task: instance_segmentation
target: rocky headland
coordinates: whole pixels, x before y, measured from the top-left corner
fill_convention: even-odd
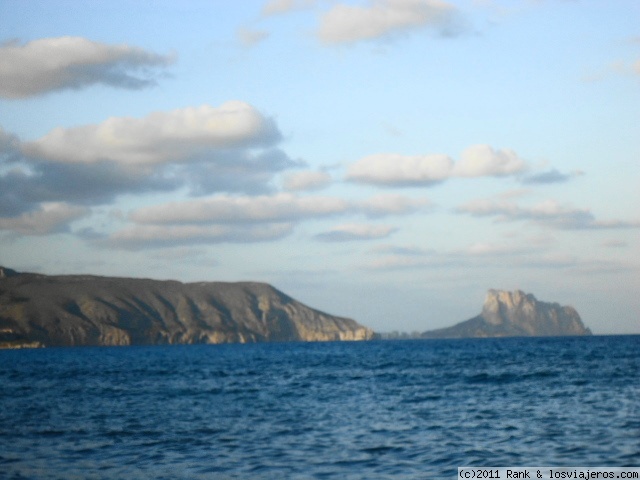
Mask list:
[[[493,337],[540,336],[568,336],[591,335],[591,331],[585,327],[577,311],[572,307],[558,304],[539,301],[531,294],[527,294],[519,290],[514,291],[488,290],[481,314],[451,327],[424,332],[422,338],[460,338]]]
[[[18,272],[0,266],[0,347],[13,348],[48,346],[189,344],[305,341],[368,340],[374,338],[374,332],[351,319],[334,316],[308,307],[267,284],[254,282],[212,282],[184,283],[173,281],[76,275],[53,276]]]

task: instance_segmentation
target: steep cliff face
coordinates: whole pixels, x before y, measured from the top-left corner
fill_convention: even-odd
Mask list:
[[[207,282],[185,284],[173,281],[87,276],[49,276],[33,274],[23,274],[0,268],[1,272],[14,272],[0,277],[0,346],[132,345],[294,341],[368,340],[374,337],[374,332],[350,319],[333,316],[307,307],[267,284],[248,282],[231,283]]]
[[[569,306],[561,306],[557,303],[550,303],[538,301],[533,295],[517,290],[512,292],[496,290],[488,290],[481,315],[447,328],[425,332],[423,336],[429,338],[501,337],[510,336],[560,336],[591,335],[591,331],[585,327],[579,315],[575,309]]]

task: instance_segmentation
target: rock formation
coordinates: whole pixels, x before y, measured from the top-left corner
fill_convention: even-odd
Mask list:
[[[557,303],[550,303],[538,301],[533,295],[517,290],[513,292],[494,290],[489,290],[487,294],[481,314],[475,317],[448,328],[424,332],[422,336],[426,338],[457,338],[490,337],[537,336],[562,336],[591,335],[591,331],[584,326],[579,315],[575,309],[569,306],[561,306]]]
[[[0,347],[99,345],[133,345],[292,341],[366,340],[373,338],[374,332],[350,319],[333,316],[307,307],[267,284],[250,282],[226,283],[220,282],[182,283],[175,281],[103,277],[83,275],[53,276],[17,272],[0,266]]]

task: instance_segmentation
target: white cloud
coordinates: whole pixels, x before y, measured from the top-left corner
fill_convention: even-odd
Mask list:
[[[170,203],[141,208],[132,212],[128,219],[139,224],[176,225],[199,224],[220,224],[278,222],[293,222],[339,215],[362,214],[372,217],[409,214],[428,204],[428,199],[414,199],[399,195],[381,195],[358,201],[348,201],[337,197],[327,196],[299,196],[289,193],[278,193],[273,195],[245,196],[218,195],[211,197]]]
[[[600,244],[604,247],[611,248],[625,248],[629,246],[627,242],[622,240],[614,239],[610,239],[608,240],[604,241]]]
[[[290,234],[293,226],[287,223],[273,223],[257,225],[137,225],[123,229],[114,233],[105,240],[98,241],[105,246],[130,250],[138,250],[150,248],[163,248],[190,245],[231,242],[236,243],[247,243],[277,240]]]
[[[15,217],[0,217],[0,230],[10,230],[25,235],[44,235],[52,233],[57,233],[67,231],[69,223],[89,214],[89,210],[87,208],[75,206],[59,202],[48,202],[40,205],[38,210],[27,212]]]
[[[346,176],[347,180],[362,183],[386,186],[427,186],[439,183],[453,177],[478,177],[515,175],[527,170],[527,163],[518,157],[516,153],[508,149],[495,149],[488,145],[475,145],[466,149],[457,163],[450,157],[442,154],[435,154],[410,156],[397,154],[376,154],[365,157],[355,162],[348,168]]]
[[[55,129],[35,142],[25,142],[0,128],[0,216],[13,216],[36,209],[41,202],[68,202],[76,204],[91,205],[110,202],[119,195],[174,191],[182,187],[192,195],[198,196],[221,192],[239,192],[255,195],[274,191],[273,176],[289,167],[301,167],[302,162],[293,160],[275,145],[282,137],[274,121],[264,116],[248,103],[233,101],[216,108],[206,105],[150,114],[143,118],[110,118],[99,124]]]
[[[372,253],[395,256],[423,256],[434,252],[430,250],[415,245],[407,246],[388,244],[384,245],[380,245],[372,249]]]
[[[480,216],[496,217],[502,221],[531,221],[554,228],[567,229],[605,229],[628,228],[640,228],[640,221],[633,222],[618,220],[597,220],[591,211],[587,209],[580,209],[564,206],[553,200],[547,200],[532,206],[522,207],[513,202],[487,199],[482,199],[469,202],[457,208],[457,212]]]
[[[365,6],[359,6],[343,4],[337,4],[322,16],[317,34],[321,41],[327,44],[341,44],[392,36],[413,29],[430,27],[444,34],[453,33],[454,25],[454,18],[457,13],[455,6],[440,0],[372,0]]]
[[[144,118],[112,117],[97,125],[90,125],[72,128],[57,128],[36,141],[23,144],[23,151],[26,155],[57,162],[88,163],[111,161],[130,166],[150,165],[184,161],[213,149],[227,149],[269,145],[279,140],[281,136],[274,122],[264,116],[249,104],[239,101],[229,101],[216,108],[208,105],[179,109],[167,112],[155,112]]]
[[[517,156],[513,150],[507,149],[495,149],[488,145],[475,145],[468,148],[462,152],[460,159],[454,167],[453,175],[463,177],[475,177],[512,175],[524,171],[527,167],[526,162]]]
[[[584,172],[580,170],[576,170],[569,173],[563,173],[554,168],[550,170],[525,176],[522,180],[522,183],[527,184],[542,184],[563,183],[575,178],[582,176]]]
[[[609,66],[609,71],[615,74],[623,75],[640,76],[640,60],[636,60],[634,61],[618,61],[612,62]]]
[[[150,67],[165,67],[173,61],[171,57],[156,54],[124,44],[118,45],[109,45],[78,37],[67,37],[36,39],[25,44],[13,42],[0,46],[0,97],[11,98],[23,98],[63,89],[78,89],[94,84],[103,84],[118,88],[137,89],[155,84],[154,79],[134,75],[138,70],[146,74]]]
[[[267,16],[288,13],[292,11],[299,10],[311,7],[316,4],[316,0],[270,0],[264,4],[262,11],[262,15]]]
[[[337,197],[321,196],[296,196],[290,193],[247,197],[223,195],[170,203],[137,209],[130,213],[127,218],[133,224],[115,233],[105,240],[94,235],[85,235],[90,240],[94,237],[107,245],[127,249],[153,248],[213,242],[233,242],[237,243],[275,239],[290,234],[296,224],[303,221],[345,215],[359,215],[376,216],[409,214],[428,202],[424,199],[412,199],[396,195],[386,195],[360,201],[348,201]],[[345,224],[320,234],[316,238],[327,241],[367,240],[387,237],[395,231],[394,227],[363,224]]]
[[[430,201],[425,198],[416,199],[396,194],[381,194],[357,203],[360,210],[368,216],[401,215],[415,212],[424,207],[429,205]]]
[[[332,179],[331,175],[325,172],[319,171],[306,171],[302,172],[291,173],[284,176],[283,183],[283,189],[290,191],[301,191],[318,190],[326,187],[331,183]]]
[[[348,202],[339,198],[314,196],[310,197],[299,197],[286,193],[280,193],[272,196],[238,197],[221,195],[204,199],[198,199],[143,208],[133,212],[130,216],[131,220],[137,223],[148,224],[179,224],[220,223],[229,224],[236,223],[275,222],[290,221],[329,216],[346,212],[349,208]]]
[[[251,47],[263,41],[269,37],[269,33],[265,31],[261,31],[248,29],[243,27],[241,27],[236,30],[236,36],[241,45],[245,47]]]
[[[472,256],[491,256],[495,257],[498,256],[517,255],[527,253],[531,253],[534,248],[530,245],[511,245],[500,243],[482,242],[478,242],[472,244],[465,249],[463,253]]]
[[[466,251],[460,252],[439,252],[435,250],[412,247],[387,246],[385,249],[379,251],[380,255],[361,266],[366,270],[385,271],[389,271],[401,269],[427,269],[458,267],[467,267],[472,265],[478,261],[478,257],[470,254]]]
[[[347,172],[346,179],[360,183],[394,186],[410,186],[436,184],[445,180],[451,175],[453,167],[453,160],[447,156],[438,154],[418,156],[407,156],[396,154],[375,154],[363,158],[350,166]]]
[[[337,226],[330,230],[316,235],[316,238],[323,241],[334,242],[370,240],[386,238],[397,230],[393,227],[380,225],[356,224],[347,224]]]

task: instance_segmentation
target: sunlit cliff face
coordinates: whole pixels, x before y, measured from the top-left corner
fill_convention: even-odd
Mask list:
[[[583,324],[579,315],[573,307],[538,301],[533,294],[526,294],[519,290],[511,292],[507,291],[489,290],[486,297],[482,312],[482,316],[489,325],[497,325],[510,324],[516,326],[531,335],[579,335],[592,333]]]

